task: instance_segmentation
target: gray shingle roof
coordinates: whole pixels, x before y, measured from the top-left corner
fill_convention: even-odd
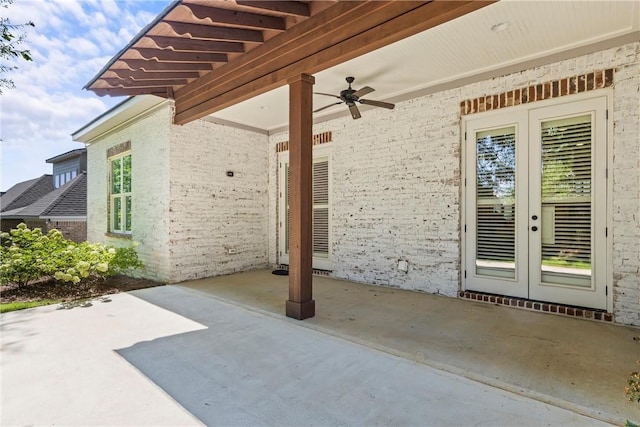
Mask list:
[[[54,163],[69,159],[69,158],[78,157],[84,153],[86,152],[86,148],[82,148],[78,149],[75,149],[53,157],[45,160],[48,163]]]
[[[53,180],[51,175],[45,174],[38,178],[18,183],[5,192],[0,198],[0,212],[13,210],[27,206],[35,202],[42,197],[54,190]]]
[[[8,211],[2,212],[2,217],[7,219],[14,218],[34,218],[63,216],[67,217],[72,216],[86,216],[86,209],[87,181],[85,173],[81,173],[76,178],[43,196],[29,205]]]

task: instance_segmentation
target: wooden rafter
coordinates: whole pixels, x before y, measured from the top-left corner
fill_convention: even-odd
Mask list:
[[[154,95],[162,97],[168,97],[172,96],[172,91],[166,86],[160,87],[136,88],[110,88],[106,87],[93,89],[91,90],[99,96],[125,96],[148,95]]]
[[[358,1],[260,1],[238,0],[180,0],[170,7],[142,32],[85,87],[98,93],[118,96],[151,93],[174,97],[176,101],[176,122],[185,123],[283,85],[292,76],[315,73],[490,4],[495,0],[419,1],[362,0]],[[113,78],[119,78],[117,91],[112,89]],[[154,86],[139,86],[146,81],[154,81]]]
[[[252,1],[238,0],[237,4],[251,7],[284,13],[290,15],[309,17],[310,15],[310,9],[308,5],[304,3],[292,1],[265,1],[267,0]]]
[[[188,7],[193,15],[197,18],[203,20],[209,20],[214,23],[227,24],[242,27],[259,29],[286,30],[286,24],[285,19],[278,17],[245,12],[235,11],[227,9],[223,9],[195,4],[182,5]]]
[[[185,71],[179,72],[156,72],[136,71],[132,71],[128,69],[112,70],[112,72],[121,79],[125,79],[129,78],[134,81],[151,80],[161,80],[184,79],[194,79],[200,77],[199,72],[189,72]],[[106,76],[103,80],[108,80]]]
[[[210,71],[212,68],[210,64],[196,63],[166,62],[160,62],[153,60],[127,59],[120,59],[130,70],[143,70],[151,72],[156,71]]]
[[[174,33],[178,35],[188,35],[194,38],[209,40],[230,41],[253,42],[259,43],[263,42],[263,37],[262,32],[254,30],[208,25],[193,24],[170,21],[164,21],[163,24],[169,26]]]
[[[148,48],[134,48],[131,50],[137,52],[145,59],[155,59],[161,62],[180,62],[203,63],[226,63],[228,60],[227,55],[222,53],[187,52],[182,52],[170,50],[163,50]]]
[[[210,40],[189,39],[185,38],[148,35],[143,39],[150,39],[159,49],[171,49],[175,51],[203,52],[222,53],[241,53],[245,51],[244,44],[240,42],[214,41]]]
[[[178,86],[187,84],[187,79],[175,79],[153,80],[146,80],[136,81],[129,79],[109,78],[105,78],[104,81],[112,87],[120,87],[124,88],[131,87],[139,87],[137,88],[146,87],[152,88],[155,87]]]
[[[395,2],[372,1],[368,2],[339,2],[321,15],[316,15],[256,48],[231,63],[221,67],[203,78],[196,84],[189,85],[176,91],[176,101],[181,105],[180,110],[186,110],[204,102],[210,97],[214,97],[275,71],[310,56],[311,52],[317,52],[330,47],[338,41],[346,39],[361,32],[360,28],[378,25],[386,20],[389,15],[397,16],[420,6],[423,2]]]

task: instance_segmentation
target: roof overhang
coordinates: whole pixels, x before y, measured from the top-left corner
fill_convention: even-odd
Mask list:
[[[99,116],[81,128],[72,133],[72,139],[75,141],[91,144],[95,139],[107,133],[112,132],[136,120],[153,112],[167,104],[171,103],[171,101],[155,96],[147,95],[143,96],[130,97]]]
[[[116,55],[85,87],[99,95],[126,96],[149,94],[175,99],[175,123],[184,124],[286,84],[288,80],[304,73],[313,74],[449,21],[490,4],[493,0],[463,1],[301,1],[183,0],[173,3]]]

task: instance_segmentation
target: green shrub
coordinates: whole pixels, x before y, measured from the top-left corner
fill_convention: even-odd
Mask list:
[[[630,401],[640,403],[640,373],[634,371],[630,374],[630,378],[626,381],[628,385],[625,387],[625,391]],[[640,365],[640,361],[637,361],[637,364]]]
[[[22,223],[9,232],[0,234],[3,243],[0,249],[0,284],[15,283],[23,285],[46,276],[52,276],[57,280],[75,283],[90,277],[104,277],[138,268],[142,266],[133,247],[116,248],[105,246],[100,244],[78,243],[65,239],[60,231],[53,229],[44,236],[39,228],[30,229]]]

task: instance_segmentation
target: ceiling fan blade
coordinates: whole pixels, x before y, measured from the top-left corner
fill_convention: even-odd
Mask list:
[[[349,106],[349,109],[352,115],[353,120],[354,119],[358,119],[361,118],[361,115],[358,108],[355,104]]]
[[[357,101],[363,104],[390,109],[394,109],[395,105],[395,104],[379,101],[363,99],[364,100],[359,100]]]
[[[353,93],[353,95],[351,96],[361,97],[366,95],[376,90],[370,87],[366,86],[362,88]]]
[[[342,102],[336,102],[320,108],[313,111],[314,113],[319,112],[321,111],[329,108],[336,105],[342,104]]]
[[[336,98],[341,99],[340,96],[339,96],[332,94],[316,92],[312,92],[315,94],[321,95],[328,96]]]

